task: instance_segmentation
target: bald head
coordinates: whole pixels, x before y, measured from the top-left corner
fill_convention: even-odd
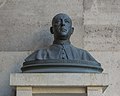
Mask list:
[[[72,26],[72,21],[70,17],[66,14],[62,13],[58,13],[60,14],[55,15],[52,20],[52,24],[53,26],[56,21],[62,19],[60,18],[64,18],[68,20],[71,24]]]

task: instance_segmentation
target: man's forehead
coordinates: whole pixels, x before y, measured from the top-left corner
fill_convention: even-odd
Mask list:
[[[69,16],[65,14],[58,14],[52,19],[55,20],[62,19],[66,19],[71,20]]]

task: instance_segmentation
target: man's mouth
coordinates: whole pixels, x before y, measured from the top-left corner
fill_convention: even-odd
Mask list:
[[[62,33],[63,32],[68,31],[64,28],[61,28]]]

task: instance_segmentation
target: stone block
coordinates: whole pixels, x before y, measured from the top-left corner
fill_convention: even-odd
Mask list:
[[[73,86],[77,87],[81,86],[85,87],[86,86],[100,86],[107,87],[109,83],[108,76],[108,74],[103,74],[87,73],[16,73],[15,75],[15,73],[10,75],[10,85],[13,86],[64,86],[62,87],[67,86]]]
[[[75,93],[71,94],[73,93],[65,93],[67,94],[63,93],[65,94],[60,93],[54,94],[56,93],[51,94],[53,93],[48,94],[50,93],[46,94],[33,94],[33,96],[42,96],[40,95],[45,96],[86,96],[86,94],[81,94]]]
[[[31,94],[40,94],[41,96],[41,93],[57,93],[70,93],[74,94],[76,93],[89,94],[86,96],[93,96],[91,95],[97,96],[95,95],[102,96],[103,93],[108,86],[109,85],[109,81],[108,74],[103,73],[105,74],[86,73],[20,73],[15,73],[10,75],[10,85],[16,87],[17,87],[17,93],[20,93],[16,95],[19,96],[24,96],[26,94],[27,96],[31,96]],[[19,87],[19,91],[18,89]]]
[[[58,93],[64,94],[62,93],[67,94],[71,94],[69,93],[74,94],[72,93],[76,94],[79,94],[86,93],[86,91],[84,87],[83,88],[81,87],[67,87],[69,86],[65,87],[61,87],[57,86],[58,87],[54,86],[56,87],[51,86],[53,87],[47,86],[49,87],[45,87],[41,86],[43,87],[33,87],[32,90],[33,92],[31,93],[36,94],[49,94],[47,93],[51,94],[55,93],[53,94],[60,94]]]
[[[103,96],[102,93],[103,95],[102,91],[102,88],[100,87],[88,87],[87,90],[87,96]]]
[[[32,87],[17,87],[16,89],[17,93],[16,96],[32,96]]]

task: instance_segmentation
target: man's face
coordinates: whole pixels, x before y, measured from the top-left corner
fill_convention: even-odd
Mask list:
[[[59,14],[57,15],[53,18],[52,25],[53,29],[53,33],[55,36],[56,37],[62,39],[68,39],[71,34],[72,22],[71,20],[67,15],[63,14]]]

